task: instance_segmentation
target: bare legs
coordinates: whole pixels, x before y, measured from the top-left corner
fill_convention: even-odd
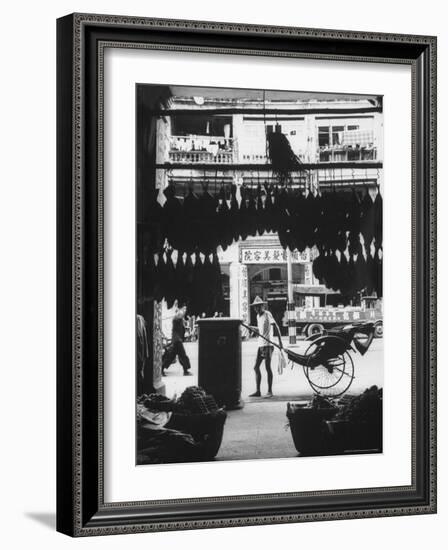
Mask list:
[[[255,373],[256,387],[256,392],[250,396],[259,397],[261,394],[261,383],[262,377],[260,367],[264,359],[265,363],[265,366],[267,374],[268,390],[268,396],[272,394],[273,372],[272,374],[271,363],[272,350],[271,346],[267,346],[263,347],[259,347],[254,368]]]

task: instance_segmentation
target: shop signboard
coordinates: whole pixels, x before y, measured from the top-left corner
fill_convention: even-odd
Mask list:
[[[248,247],[246,248],[241,248],[240,253],[240,261],[244,264],[287,264],[287,254],[286,250],[280,247],[272,247],[268,248],[258,247]],[[309,249],[302,252],[297,251],[297,250],[291,253],[291,258],[293,263],[307,263],[313,260],[315,256],[311,253]]]
[[[371,309],[363,310],[359,308],[337,308],[327,307],[325,308],[296,308],[296,315],[297,321],[322,322],[348,322],[374,320],[382,317],[377,310]]]
[[[250,324],[249,300],[248,277],[247,265],[239,264],[240,274],[239,280],[240,288],[240,316],[244,324]],[[242,336],[247,338],[247,329],[242,328]]]

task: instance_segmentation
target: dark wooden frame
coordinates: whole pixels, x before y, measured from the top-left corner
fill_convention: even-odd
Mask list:
[[[58,147],[57,181],[58,280],[57,467],[57,530],[73,536],[82,536],[180,529],[187,529],[430,513],[436,512],[436,235],[436,38],[432,37],[190,21],[168,20],[85,14],[73,14],[57,21],[57,119]],[[149,48],[243,54],[408,64],[412,66],[412,125],[413,129],[412,180],[413,257],[412,268],[413,309],[412,408],[412,485],[369,489],[256,495],[113,504],[104,502],[102,474],[102,196],[102,105],[103,51],[108,46],[127,48]]]

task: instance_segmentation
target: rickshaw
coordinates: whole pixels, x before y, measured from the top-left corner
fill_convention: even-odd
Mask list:
[[[290,347],[284,347],[279,337],[279,343],[268,340],[253,327],[242,324],[247,328],[286,354],[287,358],[294,364],[302,366],[306,379],[315,393],[323,396],[339,397],[348,390],[354,380],[354,362],[351,354],[358,352],[363,355],[368,351],[374,336],[375,327],[373,322],[362,322],[348,324],[330,329],[324,334],[313,335],[301,342],[300,346],[303,351],[296,351]]]

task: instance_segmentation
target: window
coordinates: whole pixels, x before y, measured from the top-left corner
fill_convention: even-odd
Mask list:
[[[225,125],[230,127],[230,138],[232,133],[232,117],[219,116],[211,117],[203,115],[189,116],[172,116],[172,135],[177,136],[199,135],[202,136],[208,135],[212,136],[221,137],[225,136]]]
[[[359,130],[359,125],[346,125],[348,126],[340,125],[332,125],[328,126],[318,126],[318,143],[320,148],[331,148],[341,144],[341,133],[345,131],[355,130]]]
[[[345,128],[344,126],[322,126],[318,128],[318,137],[319,147],[332,147],[336,145],[340,144],[340,138],[341,132],[343,132]]]
[[[272,280],[280,280],[281,278],[281,269],[279,268],[271,268],[269,271],[269,279]]]
[[[320,126],[318,130],[318,135],[319,147],[331,146],[330,145],[330,135],[329,130],[330,130],[329,126]]]
[[[341,134],[344,130],[344,126],[332,126],[332,144],[333,146],[338,145],[340,145],[341,141]]]

